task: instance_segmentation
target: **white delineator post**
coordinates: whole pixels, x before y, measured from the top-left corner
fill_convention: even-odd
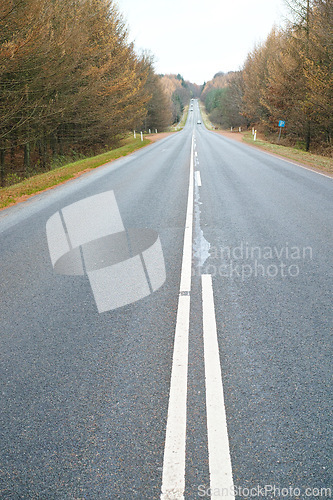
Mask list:
[[[254,141],[256,141],[257,132],[255,129],[254,134]]]
[[[136,139],[136,131],[134,129],[134,139]]]
[[[143,141],[143,134],[141,130],[141,141]]]

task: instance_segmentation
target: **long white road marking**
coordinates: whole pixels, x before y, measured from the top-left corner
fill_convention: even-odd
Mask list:
[[[202,275],[203,332],[204,342],[205,375],[206,389],[206,400],[208,443],[209,464],[210,478],[210,486],[215,498],[229,499],[234,498],[233,489],[233,481],[225,410],[221,369],[217,335],[214,301],[212,279],[212,275]]]
[[[194,204],[193,191],[194,161],[193,162],[194,137],[192,137],[189,184],[187,209],[184,238],[181,278],[176,325],[173,358],[168,411],[162,478],[161,500],[184,500],[185,480],[186,425],[187,409],[187,384],[188,362],[188,344],[189,330],[192,252],[193,220],[193,208]]]
[[[332,175],[329,175],[324,173],[294,162],[284,157],[267,152],[262,150],[262,152],[270,156],[273,156],[274,158],[278,158],[288,163],[296,166],[325,177],[330,179],[333,180],[333,179]],[[248,145],[251,147],[255,147],[257,146]]]
[[[196,170],[198,171],[195,171],[195,178],[197,186],[200,187],[202,186],[201,180],[201,176],[200,171]]]

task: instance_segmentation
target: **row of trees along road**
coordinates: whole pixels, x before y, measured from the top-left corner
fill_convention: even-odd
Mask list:
[[[207,84],[203,92],[202,96],[212,120],[226,127],[250,126],[254,125],[268,135],[273,134],[277,137],[277,127],[279,120],[286,120],[285,135],[289,142],[298,143],[305,148],[328,154],[332,154],[333,111],[333,0],[288,0],[292,19],[284,29],[273,29],[264,43],[258,46],[249,54],[242,70],[225,75],[217,74],[213,81]]]
[[[161,81],[164,91],[169,99],[169,104],[171,107],[172,123],[176,123],[181,120],[185,107],[189,102],[190,98],[199,98],[202,90],[202,86],[184,80],[183,76],[179,74],[168,74],[166,75],[161,75]]]
[[[151,127],[159,128],[166,125],[172,116],[164,116],[162,109],[167,105],[159,79],[154,72],[152,58],[146,54],[139,56],[135,53],[133,45],[128,42],[126,26],[122,17],[112,0],[0,0],[0,184],[10,183],[10,177],[27,176],[50,167],[52,158],[75,152],[86,153],[97,152],[131,129],[138,128],[148,119]]]

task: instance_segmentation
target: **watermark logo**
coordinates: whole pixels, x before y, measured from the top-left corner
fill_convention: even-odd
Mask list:
[[[57,274],[70,275],[87,275],[89,280],[99,313],[109,311],[137,301],[153,293],[164,284],[166,277],[163,253],[159,236],[155,231],[146,228],[138,229],[125,229],[113,191],[108,191],[84,199],[65,207],[51,216],[48,220],[46,226],[47,239],[52,266]]]
[[[198,485],[198,497],[205,498],[233,498],[235,497],[247,499],[258,499],[262,498],[273,499],[302,499],[307,498],[311,499],[316,498],[324,499],[328,498],[332,498],[332,489],[329,487],[301,487],[295,487],[291,486],[283,487],[270,484],[258,485],[251,487],[243,487],[234,485],[229,488],[225,487],[208,488],[203,485]]]
[[[283,278],[296,278],[300,274],[302,266],[313,259],[313,251],[311,246],[302,247],[291,245],[287,242],[281,245],[267,246],[259,246],[251,245],[247,242],[242,242],[238,245],[234,246],[211,247],[209,259],[203,269],[203,273],[226,278],[239,278],[243,280],[261,277],[271,279],[280,277]]]

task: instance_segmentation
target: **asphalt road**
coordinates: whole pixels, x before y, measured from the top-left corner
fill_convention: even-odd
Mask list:
[[[235,498],[329,498],[333,495],[332,452],[332,274],[333,185],[332,179],[206,130],[203,124],[197,124],[199,113],[196,101],[184,130],[135,153],[0,213],[1,361],[1,431],[0,497],[4,499],[99,499],[160,499],[162,485],[179,477],[181,486],[163,490],[164,498],[182,498],[183,490],[185,499],[211,498]],[[113,191],[124,228],[150,228],[158,234],[163,251],[167,279],[161,287],[141,300],[99,313],[88,275],[57,275],[52,268],[46,230],[49,218],[69,205],[107,191]],[[175,430],[180,462],[168,473],[166,429],[179,425],[186,434],[186,447]],[[172,390],[171,374],[176,366],[184,366],[183,379],[175,387],[183,386],[185,407],[176,399],[176,423],[171,422]],[[204,350],[203,317],[206,313],[207,333],[217,331],[218,349]],[[182,255],[193,255],[189,290],[180,283],[189,268]],[[175,331],[184,333],[178,361],[174,363]],[[219,360],[221,373],[210,382],[208,370]],[[185,303],[190,306],[188,329],[179,312]],[[225,415],[228,440],[219,438]],[[222,470],[214,470],[214,461],[226,457]],[[222,406],[217,405],[221,375],[223,380]],[[230,464],[232,473],[223,484],[223,474]],[[89,220],[89,214],[82,213],[80,220]],[[188,189],[191,168],[193,187]],[[193,211],[189,210],[193,192]]]

